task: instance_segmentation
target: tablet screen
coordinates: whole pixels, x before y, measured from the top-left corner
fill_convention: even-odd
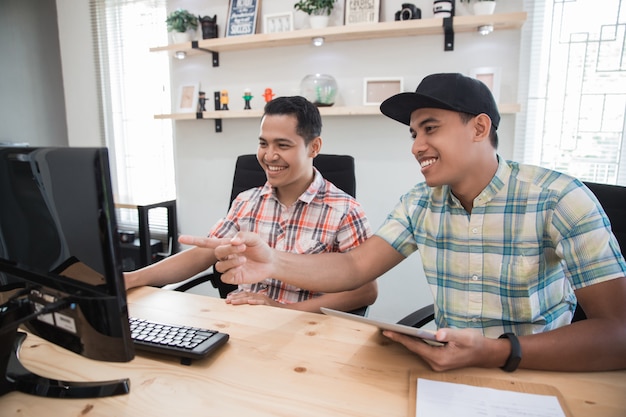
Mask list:
[[[389,330],[411,336],[420,338],[426,341],[430,344],[437,345],[442,345],[442,343],[436,341],[435,336],[435,331],[431,330],[412,327],[399,324],[385,322],[345,312],[322,307],[321,310],[323,314],[347,319],[375,326],[382,330]]]

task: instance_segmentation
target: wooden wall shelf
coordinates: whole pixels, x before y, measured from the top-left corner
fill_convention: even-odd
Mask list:
[[[226,119],[236,119],[255,118],[260,119],[263,113],[262,109],[254,109],[250,110],[236,110],[214,111],[206,111],[202,113],[202,117],[197,117],[196,113],[159,114],[154,116],[155,119],[190,120],[207,119],[207,120]],[[365,116],[382,115],[378,106],[341,106],[323,107],[319,108],[320,113],[323,117],[332,116]],[[507,103],[499,105],[500,114],[513,114],[519,112],[522,107],[518,104],[510,104]]]
[[[321,29],[306,29],[287,32],[268,34],[259,34],[201,40],[197,41],[198,48],[192,48],[192,42],[162,46],[150,48],[151,52],[167,51],[174,52],[183,51],[188,55],[203,54],[207,52],[222,52],[310,44],[313,37],[324,37],[325,42],[348,41],[410,36],[444,34],[442,17],[416,20],[396,21],[344,26],[334,26]],[[470,32],[476,32],[479,26],[488,25],[493,25],[495,31],[521,28],[527,18],[527,12],[517,12],[488,15],[457,16],[453,18],[453,28],[455,33]]]

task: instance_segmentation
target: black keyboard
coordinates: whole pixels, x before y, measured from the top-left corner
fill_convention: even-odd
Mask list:
[[[132,340],[136,349],[157,353],[180,357],[183,364],[190,364],[192,359],[200,359],[206,357],[228,341],[229,335],[218,331],[187,326],[171,325],[138,318],[130,318],[129,321]]]

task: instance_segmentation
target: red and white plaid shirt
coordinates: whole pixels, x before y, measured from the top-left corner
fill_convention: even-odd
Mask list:
[[[234,201],[226,217],[222,219],[210,230],[209,237],[233,237],[238,231],[248,231],[257,233],[270,247],[287,252],[303,254],[330,252],[346,252],[364,242],[372,233],[368,220],[362,207],[355,199],[326,180],[316,169],[314,181],[295,203],[288,207],[283,206],[278,200],[273,189],[269,183],[240,193]],[[321,293],[307,291],[274,279],[268,279],[252,286],[252,291],[265,291],[269,297],[281,303],[291,303],[300,302],[321,295]]]

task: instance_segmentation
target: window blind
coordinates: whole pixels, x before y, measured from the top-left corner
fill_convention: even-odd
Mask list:
[[[166,0],[90,0],[90,7],[93,26],[99,84],[99,103],[102,113],[104,135],[110,154],[113,185],[117,203],[149,204],[174,199],[176,194],[171,120],[154,120],[154,114],[169,113],[171,107],[169,63],[167,53],[149,53],[149,47],[167,44],[166,13]],[[150,228],[154,238],[165,240],[167,236],[167,218],[165,210],[151,210]],[[117,210],[120,229],[136,230],[137,220],[135,210]]]

